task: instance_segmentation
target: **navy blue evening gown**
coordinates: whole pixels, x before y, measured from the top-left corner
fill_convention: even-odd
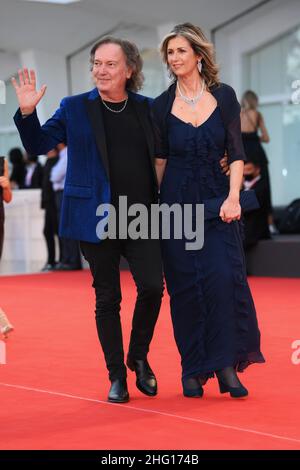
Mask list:
[[[202,249],[189,251],[185,249],[186,239],[179,239],[162,240],[162,249],[165,277],[171,304],[171,312],[175,338],[182,361],[182,378],[201,377],[204,383],[216,371],[232,365],[240,372],[253,362],[265,362],[260,350],[260,333],[258,327],[255,308],[247,280],[242,242],[240,221],[227,224],[218,217],[205,221],[204,245]],[[167,141],[162,144],[161,156],[168,159],[160,193],[160,202],[169,204],[178,203],[201,203],[206,199],[222,196],[227,197],[229,190],[229,178],[223,174],[219,163],[224,154],[225,148],[230,149],[229,162],[243,158],[243,150],[235,148],[241,140],[239,136],[234,136],[235,132],[239,133],[239,126],[228,131],[223,120],[219,104],[206,121],[198,127],[184,122],[170,112],[171,104],[165,118],[165,134]]]

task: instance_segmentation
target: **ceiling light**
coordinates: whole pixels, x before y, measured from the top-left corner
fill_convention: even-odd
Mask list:
[[[24,0],[28,2],[44,3],[59,4],[64,5],[68,4],[75,3],[79,2],[81,0]]]

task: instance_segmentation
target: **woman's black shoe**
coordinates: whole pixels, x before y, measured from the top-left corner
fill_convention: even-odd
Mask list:
[[[234,368],[232,367],[227,367],[223,369],[216,372],[217,377],[218,379],[220,392],[221,394],[226,393],[230,393],[231,398],[240,398],[248,396],[248,390],[243,386],[238,377]]]
[[[198,379],[193,377],[193,378],[182,379],[183,393],[184,397],[196,398],[200,398],[202,397],[204,392],[201,384],[199,380]]]
[[[125,403],[129,401],[129,396],[128,392],[126,379],[116,379],[111,382],[111,387],[108,396],[108,401],[114,403]]]

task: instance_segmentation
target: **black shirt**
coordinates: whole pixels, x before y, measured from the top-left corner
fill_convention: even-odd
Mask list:
[[[115,113],[107,109],[100,100],[102,109],[110,174],[110,184],[112,196],[111,201],[118,208],[118,196],[127,196],[128,206],[135,203],[142,203],[147,205],[153,202],[154,198],[154,181],[145,134],[130,98],[129,98],[125,109],[119,113]],[[119,103],[105,102],[109,108],[117,110],[122,109],[126,101]]]

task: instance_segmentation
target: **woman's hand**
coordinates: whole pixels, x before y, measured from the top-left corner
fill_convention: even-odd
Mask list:
[[[241,207],[239,201],[239,196],[231,196],[229,195],[228,197],[223,203],[220,210],[220,214],[219,214],[223,222],[230,223],[236,220],[240,220],[241,216]]]
[[[225,153],[223,157],[220,161],[220,164],[222,172],[223,173],[227,176],[230,176],[230,168],[228,162],[228,156],[226,152]]]
[[[9,203],[12,199],[12,194],[11,187],[9,179],[8,165],[7,160],[4,160],[4,175],[0,177],[0,187],[2,188],[3,192],[2,197],[3,195],[3,200],[7,203]]]
[[[8,178],[4,176],[1,176],[0,179],[0,187],[3,187],[1,188],[6,189],[10,187],[10,183]]]

